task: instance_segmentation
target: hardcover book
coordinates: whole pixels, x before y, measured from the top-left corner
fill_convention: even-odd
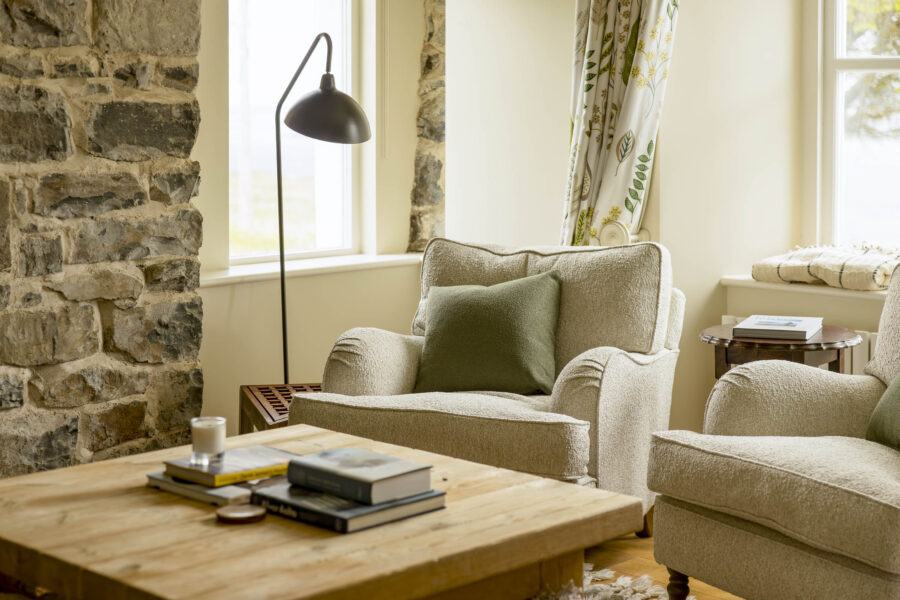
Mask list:
[[[270,485],[256,489],[252,492],[251,503],[265,507],[269,512],[288,518],[333,530],[342,533],[349,533],[443,508],[445,491],[433,490],[421,494],[376,505],[363,504],[335,496],[284,483]]]
[[[430,480],[431,466],[353,447],[344,447],[293,458],[288,468],[288,479],[292,484],[367,504],[377,504],[426,492],[431,489]]]
[[[804,317],[761,315],[753,315],[733,327],[732,333],[733,337],[745,337],[771,339],[806,340],[822,330],[822,317]]]
[[[164,462],[166,475],[212,487],[218,487],[256,479],[278,476],[286,474],[288,462],[299,455],[267,446],[255,445],[242,448],[226,450],[222,459],[204,466],[192,465],[189,457]]]
[[[257,487],[278,483],[284,483],[286,478],[281,476],[259,480],[255,480],[217,487],[210,487],[172,477],[163,472],[147,474],[147,486],[195,500],[219,506],[250,503],[251,491]]]

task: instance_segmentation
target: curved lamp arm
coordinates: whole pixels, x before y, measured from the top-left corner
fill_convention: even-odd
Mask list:
[[[332,49],[332,41],[329,35],[324,32],[317,35],[281,97],[276,107],[275,118],[278,212],[280,261],[281,305],[283,349],[283,369],[284,383],[289,385],[287,318],[285,280],[285,252],[282,180],[281,133],[281,112],[283,105],[296,82],[317,46],[320,40],[324,39],[327,47],[326,68],[326,73],[330,73],[331,69]]]

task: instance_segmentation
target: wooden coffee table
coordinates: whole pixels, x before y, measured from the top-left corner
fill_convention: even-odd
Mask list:
[[[107,461],[0,480],[0,572],[75,599],[226,599],[235,598],[377,600],[490,598],[494,600],[530,598],[544,588],[559,589],[571,580],[581,584],[583,549],[641,528],[641,505],[637,498],[559,482],[302,425],[229,438],[228,447],[267,444],[299,453],[353,445],[433,464],[432,485],[447,492],[447,509],[345,536],[271,515],[261,522],[248,525],[221,525],[215,521],[214,507],[144,487],[146,474],[162,469],[161,461],[189,453],[186,446]]]

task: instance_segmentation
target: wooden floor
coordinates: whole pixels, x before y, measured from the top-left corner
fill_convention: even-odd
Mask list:
[[[638,538],[634,534],[612,540],[586,551],[585,561],[594,564],[594,569],[613,569],[617,575],[637,576],[648,574],[653,578],[655,583],[665,586],[668,581],[668,575],[665,567],[656,562],[653,557],[653,538]],[[690,581],[691,593],[698,600],[742,600],[738,597],[693,579]]]

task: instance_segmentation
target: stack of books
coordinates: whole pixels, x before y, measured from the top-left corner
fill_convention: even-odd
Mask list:
[[[343,533],[348,533],[444,508],[444,492],[431,489],[430,473],[431,466],[351,447],[341,448],[303,456],[274,448],[259,445],[225,451],[223,459],[204,466],[193,465],[188,457],[164,462],[165,471],[148,474],[147,486],[218,506],[253,503],[265,507],[269,512]]]
[[[165,471],[148,474],[147,486],[219,506],[249,503],[252,491],[255,487],[284,482],[289,461],[300,455],[267,446],[256,445],[226,451],[222,459],[203,466],[191,464],[189,457],[164,462]]]
[[[430,474],[431,466],[351,447],[345,447],[290,459],[286,482],[253,488],[250,501],[266,508],[269,512],[343,533],[348,533],[444,508],[444,492],[431,489]]]

